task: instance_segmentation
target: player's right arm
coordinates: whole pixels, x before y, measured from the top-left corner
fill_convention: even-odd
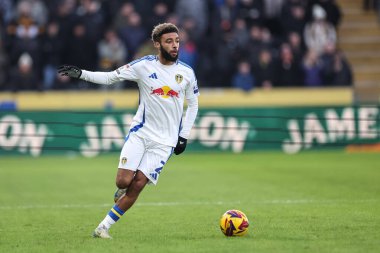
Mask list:
[[[69,65],[64,65],[58,68],[58,73],[62,75],[80,79],[90,82],[99,84],[110,85],[114,83],[126,80],[136,81],[138,79],[136,72],[133,68],[128,65],[125,65],[119,68],[114,71],[108,72],[94,72],[81,69],[75,66]]]

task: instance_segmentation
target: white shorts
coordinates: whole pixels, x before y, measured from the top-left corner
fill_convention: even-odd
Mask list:
[[[144,139],[140,137],[133,132],[129,132],[131,133],[126,137],[126,142],[125,142],[120,155],[119,166],[118,168],[131,170],[137,172],[135,171],[139,170],[148,178],[150,182],[156,185],[160,174],[164,166],[172,154],[173,152],[173,147],[161,144],[150,140]]]

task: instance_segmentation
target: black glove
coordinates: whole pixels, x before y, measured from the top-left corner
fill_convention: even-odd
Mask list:
[[[80,78],[81,74],[82,74],[82,70],[79,68],[75,66],[69,65],[63,65],[58,68],[58,73],[64,76],[68,76],[74,78]]]
[[[177,156],[178,155],[185,151],[185,150],[187,143],[187,139],[184,138],[179,136],[177,144],[175,148],[174,147],[174,152]]]

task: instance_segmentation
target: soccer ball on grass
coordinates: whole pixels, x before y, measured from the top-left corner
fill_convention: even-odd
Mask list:
[[[248,233],[249,222],[247,216],[242,212],[238,210],[227,210],[223,215],[220,221],[220,227],[222,232],[227,236],[242,236]]]

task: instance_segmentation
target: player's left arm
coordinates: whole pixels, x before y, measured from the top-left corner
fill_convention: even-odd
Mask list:
[[[191,129],[193,127],[198,111],[198,100],[199,92],[196,80],[194,80],[194,81],[189,87],[186,91],[187,108],[185,117],[182,128],[179,134],[177,145],[174,150],[174,153],[177,155],[181,154],[185,150],[187,143],[187,139],[189,138]]]

